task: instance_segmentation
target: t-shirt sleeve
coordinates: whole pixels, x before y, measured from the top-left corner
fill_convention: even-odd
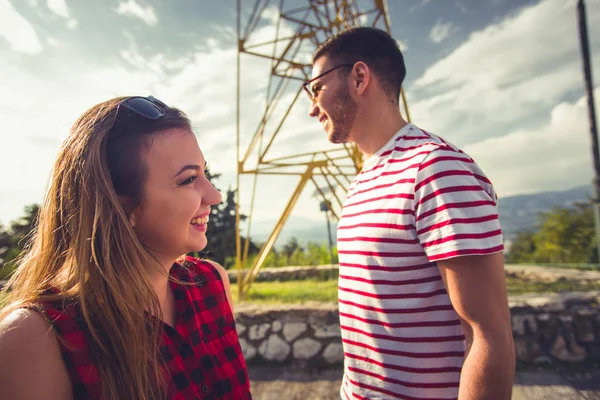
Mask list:
[[[503,239],[497,211],[497,197],[491,183],[472,159],[464,153],[442,148],[434,150],[427,155],[420,165],[415,182],[414,203],[415,225],[418,239],[430,261],[434,261],[467,255],[483,255],[503,251]]]

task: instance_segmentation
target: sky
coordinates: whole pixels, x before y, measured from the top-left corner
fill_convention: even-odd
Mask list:
[[[236,155],[236,2],[232,0],[0,0],[0,182],[0,222],[6,223],[21,216],[25,205],[42,201],[54,159],[73,122],[90,106],[118,95],[152,95],[184,111],[191,119],[198,139],[212,172],[221,174],[215,185],[222,190],[235,187]],[[462,148],[478,163],[493,182],[499,197],[563,189],[590,184],[593,176],[589,126],[580,54],[575,0],[387,0],[392,36],[401,44],[408,73],[404,85],[412,122]],[[264,109],[270,63],[244,54],[242,58],[241,117],[242,145],[247,144]],[[308,117],[309,98],[301,97],[292,110],[282,130],[283,139],[273,148],[274,154],[329,146],[319,124]],[[259,177],[253,217],[263,227],[278,219],[298,180],[294,177]],[[600,85],[600,0],[586,0],[597,110]],[[297,219],[323,222],[318,203],[310,187],[306,189],[292,213]],[[263,14],[254,41],[273,39],[279,1],[272,1]],[[249,213],[252,178],[244,177],[241,184],[242,212]],[[254,1],[243,0],[242,21],[246,20]],[[286,0],[286,8],[306,4],[300,0]],[[280,29],[292,31],[285,23]],[[283,97],[289,103],[291,93]]]

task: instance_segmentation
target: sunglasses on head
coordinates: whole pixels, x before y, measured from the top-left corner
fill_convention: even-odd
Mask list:
[[[165,103],[152,96],[143,97],[141,96],[133,96],[135,97],[130,97],[119,104],[117,108],[117,117],[121,109],[126,109],[144,118],[151,120],[157,120],[165,116],[165,111],[168,107]]]

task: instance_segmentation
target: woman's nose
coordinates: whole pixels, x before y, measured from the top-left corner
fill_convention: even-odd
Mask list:
[[[203,197],[203,201],[205,204],[216,205],[222,202],[222,196],[220,192],[209,182],[209,187],[207,187]]]

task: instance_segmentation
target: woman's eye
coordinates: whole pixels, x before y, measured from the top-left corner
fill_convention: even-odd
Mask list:
[[[192,183],[199,177],[196,175],[194,175],[180,183],[180,186],[187,185]]]

